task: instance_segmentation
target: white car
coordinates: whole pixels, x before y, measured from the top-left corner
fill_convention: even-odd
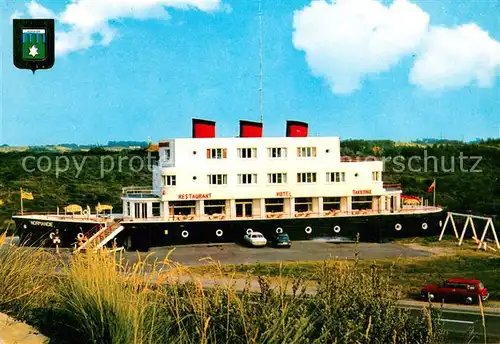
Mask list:
[[[244,238],[245,242],[246,242],[252,246],[265,246],[267,243],[267,241],[265,237],[259,232],[252,232],[250,233],[245,235]]]

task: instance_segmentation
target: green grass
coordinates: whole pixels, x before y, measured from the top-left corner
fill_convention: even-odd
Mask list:
[[[35,200],[24,200],[24,208],[25,212],[56,212],[57,207],[62,208],[70,204],[78,204],[84,207],[89,205],[93,211],[98,202],[102,204],[110,204],[114,206],[113,212],[121,213],[122,203],[120,198],[122,187],[131,186],[152,186],[152,173],[145,167],[139,171],[141,164],[139,158],[141,158],[144,165],[147,160],[147,153],[140,150],[116,152],[95,150],[90,152],[75,152],[63,153],[30,151],[20,152],[0,153],[0,199],[4,204],[0,206],[0,231],[7,229],[10,218],[20,211],[20,188],[32,193]],[[61,168],[65,166],[64,158],[68,158],[70,162],[68,170],[57,175],[55,169],[56,159],[59,159]],[[108,169],[113,163],[115,168],[101,176],[101,165]],[[36,163],[43,155],[40,165],[46,172],[36,169]],[[23,169],[23,162],[26,157],[31,157],[25,165],[31,172]],[[78,172],[75,162],[83,168]]]
[[[396,306],[402,291],[393,285],[389,276],[382,275],[376,270],[365,271],[359,265],[338,261],[326,261],[317,272],[321,282],[316,296],[306,296],[304,280],[297,278],[290,282],[294,291],[293,295],[285,294],[285,288],[273,289],[268,278],[259,277],[260,291],[255,294],[247,289],[238,293],[231,286],[221,285],[205,290],[197,276],[191,270],[168,261],[147,263],[145,259],[132,266],[126,266],[121,256],[108,253],[84,253],[68,257],[64,260],[51,256],[46,262],[57,262],[57,265],[29,263],[26,257],[34,253],[45,254],[43,250],[20,247],[4,246],[2,250],[4,259],[0,261],[0,271],[16,269],[19,273],[8,273],[9,279],[0,280],[0,289],[12,285],[17,286],[8,294],[0,294],[0,309],[30,323],[57,344],[68,343],[130,344],[149,343],[383,343],[442,343],[446,335],[439,320],[440,312],[435,309],[425,310],[416,317],[410,316],[410,312]],[[192,283],[179,284],[172,276],[189,274],[194,278]],[[11,307],[13,298],[25,307]],[[53,275],[55,266],[59,266],[59,275]]]

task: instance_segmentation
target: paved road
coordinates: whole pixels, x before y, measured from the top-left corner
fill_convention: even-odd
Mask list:
[[[170,259],[187,266],[192,266],[204,264],[203,258],[210,258],[223,264],[242,264],[262,262],[320,261],[331,258],[348,259],[355,258],[355,243],[335,243],[311,241],[298,241],[293,243],[290,249],[283,248],[277,249],[269,247],[257,248],[248,247],[236,244],[195,245],[171,247],[152,248],[149,253],[152,259],[157,258],[162,260],[172,251]],[[405,257],[416,257],[429,256],[429,253],[389,243],[380,244],[374,243],[359,243],[359,257],[363,259],[371,259]],[[133,252],[126,252],[126,259],[132,263],[137,262],[137,254]],[[140,255],[144,257],[148,254],[144,253]]]

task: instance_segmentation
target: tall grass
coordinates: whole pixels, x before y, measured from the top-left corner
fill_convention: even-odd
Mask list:
[[[57,260],[51,255],[40,249],[13,245],[7,242],[6,232],[0,235],[0,311],[10,314],[15,314],[19,316],[23,316],[31,309],[45,305],[53,295],[54,289],[54,272],[57,266]]]
[[[299,278],[291,280],[279,278],[276,288],[267,277],[259,277],[259,293],[251,292],[249,284],[241,291],[236,291],[230,283],[217,285],[213,288],[204,289],[201,276],[192,275],[189,270],[168,260],[148,262],[147,258],[132,266],[125,264],[122,255],[103,252],[75,254],[58,263],[63,264],[59,277],[50,281],[40,277],[30,277],[29,271],[36,271],[39,264],[30,264],[21,253],[16,256],[18,268],[25,263],[24,274],[10,280],[20,286],[10,295],[0,294],[0,302],[11,299],[27,301],[31,307],[29,296],[38,295],[37,306],[46,305],[37,314],[38,327],[58,343],[138,344],[143,343],[410,343],[442,343],[445,334],[439,320],[439,311],[428,309],[415,318],[407,311],[396,306],[401,291],[392,285],[390,276],[382,275],[375,267],[368,273],[356,264],[347,264],[342,261],[326,261],[320,270],[321,276],[316,295],[306,295],[304,282]],[[191,276],[191,282],[180,283],[178,276]],[[27,284],[21,283],[24,278],[32,279]],[[222,277],[222,267],[216,264]]]

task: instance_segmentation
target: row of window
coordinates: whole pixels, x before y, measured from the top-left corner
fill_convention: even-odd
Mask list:
[[[196,212],[196,201],[169,201],[169,211],[170,215],[194,215]],[[226,212],[226,200],[204,200],[204,213],[208,215],[222,213]],[[372,206],[372,196],[356,196],[352,198],[352,209],[370,209]],[[236,208],[237,216],[252,216],[253,201],[251,200],[241,200],[237,201]],[[284,212],[284,200],[279,198],[265,199],[265,204],[266,212]],[[313,211],[313,201],[310,196],[305,198],[296,198],[294,209],[296,212]],[[323,197],[323,211],[335,210],[339,210],[341,206],[341,197]],[[148,216],[146,203],[134,203],[135,218],[145,218]],[[160,216],[160,203],[155,201],[152,205],[152,216]],[[131,203],[127,201],[126,215],[131,216]]]
[[[227,148],[207,148],[206,153],[207,159],[227,159]],[[237,148],[237,154],[238,158],[245,159],[253,159],[257,158],[257,148]],[[272,148],[267,148],[267,154],[269,158],[287,158],[287,147],[274,147]],[[316,157],[317,153],[316,147],[297,147],[297,157],[305,158]]]
[[[304,184],[313,184],[317,182],[317,172],[303,172],[301,173],[297,173],[297,183]],[[267,184],[287,184],[287,173],[267,173]],[[258,184],[257,174],[253,173],[237,174],[237,184]],[[207,176],[207,183],[210,185],[227,185],[227,174],[211,174]],[[326,183],[340,183],[345,182],[345,172],[328,172],[326,175]],[[169,186],[176,186],[176,175],[166,175],[164,178],[164,185]],[[377,172],[372,172],[372,181],[380,181],[381,174],[378,170]]]
[[[196,215],[196,201],[169,201],[170,215]],[[227,203],[223,200],[204,200],[204,213],[208,215],[222,213],[226,213]],[[236,200],[236,217],[252,216],[254,205],[251,199],[247,200]],[[365,209],[371,209],[373,202],[372,196],[354,196],[352,199],[352,204],[351,208],[354,210]],[[273,198],[269,199],[265,199],[265,212],[284,212],[285,208],[284,199],[280,198]],[[309,197],[304,198],[296,198],[294,204],[294,210],[298,212],[313,211],[313,200]],[[323,197],[323,211],[341,210],[341,197]],[[255,213],[259,213],[258,209]]]

